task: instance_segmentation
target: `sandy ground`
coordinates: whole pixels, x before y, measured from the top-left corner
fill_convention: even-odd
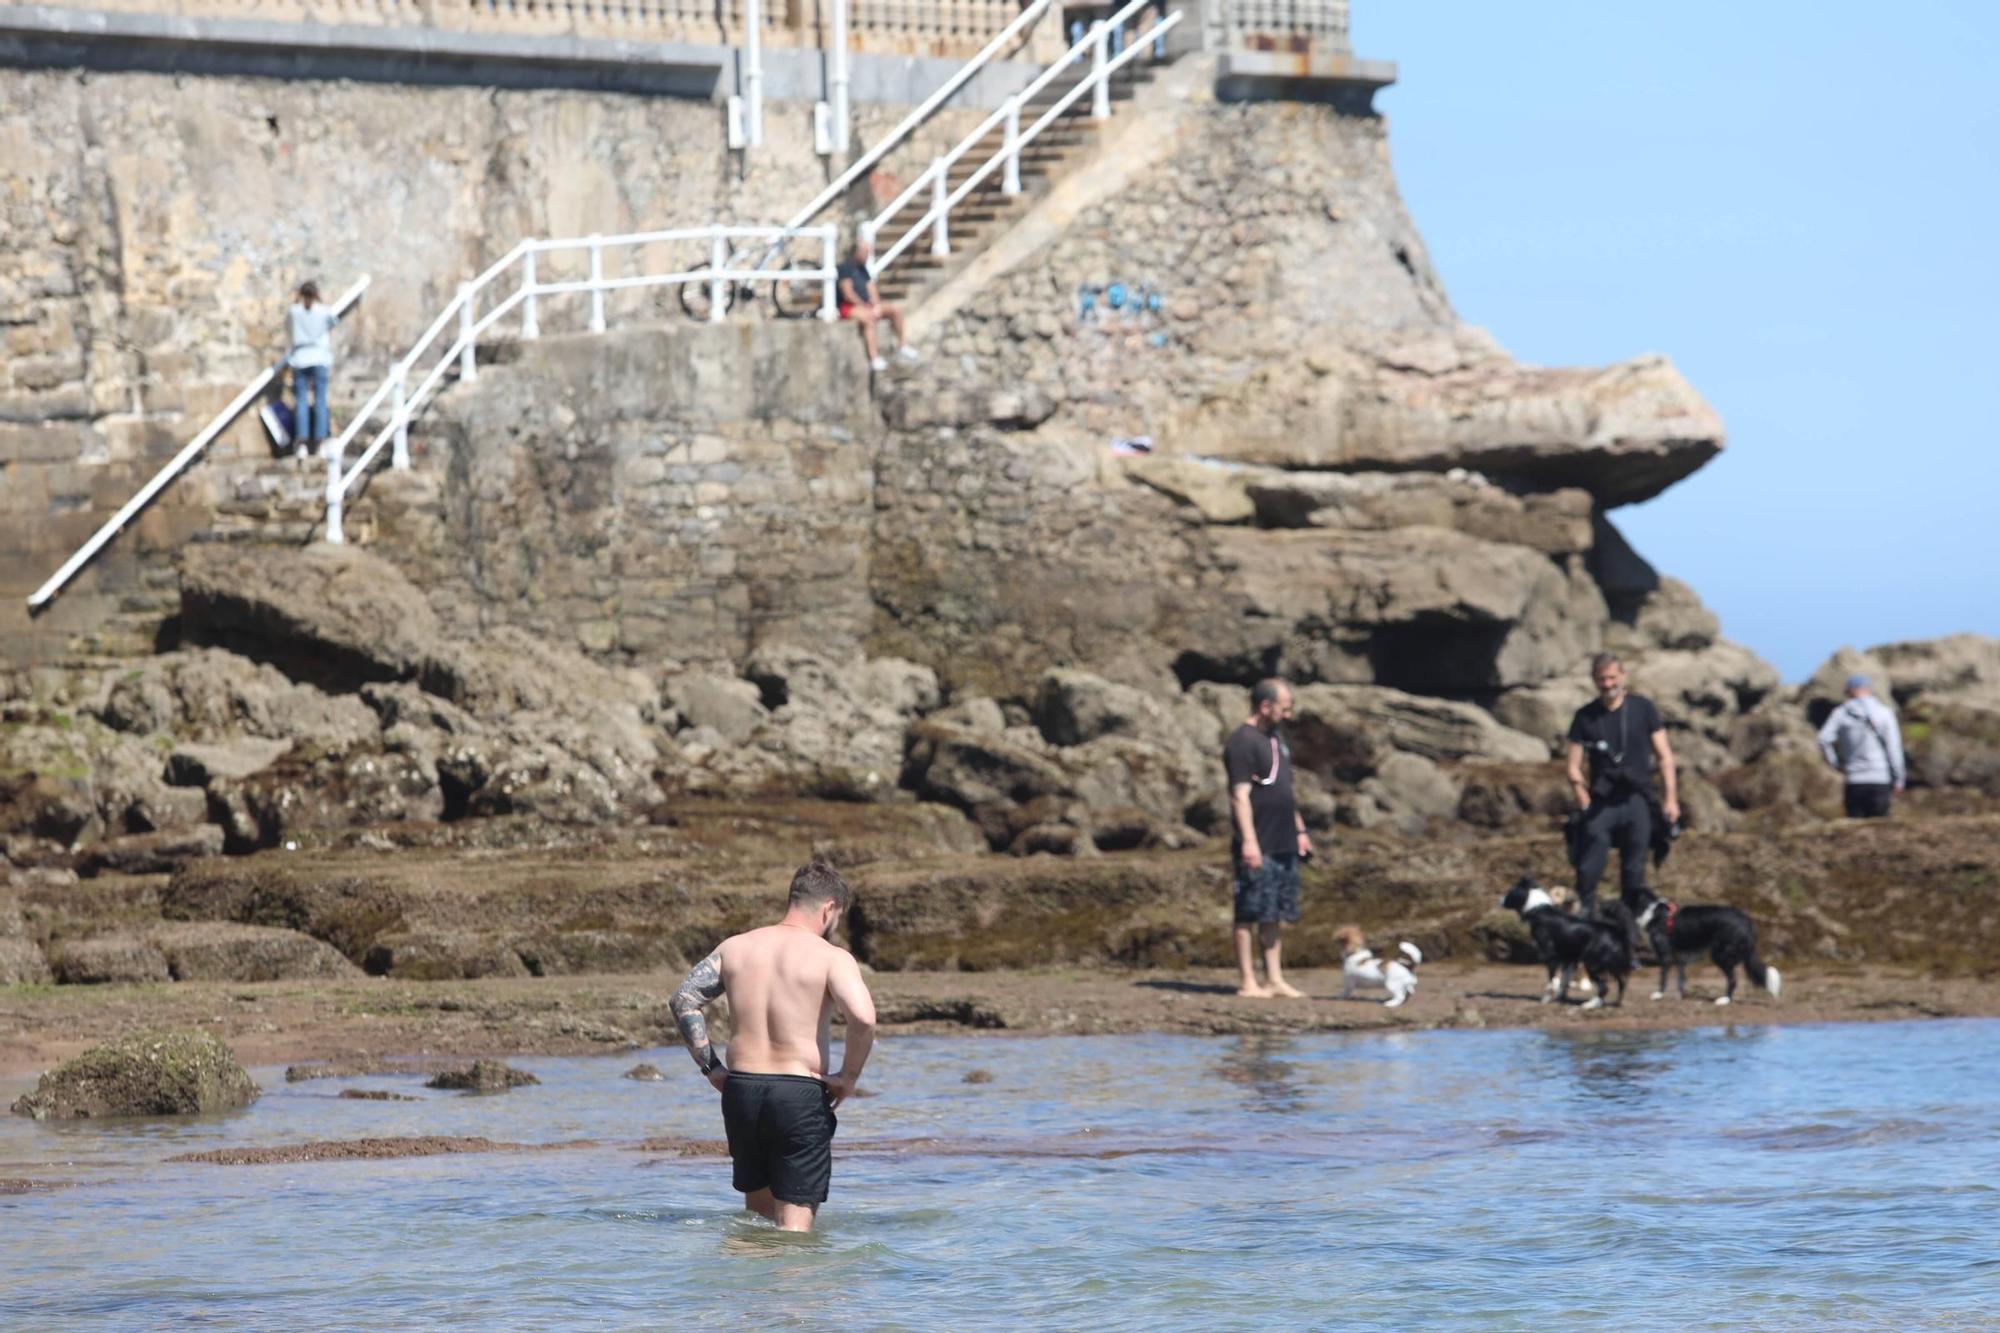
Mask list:
[[[1418,994],[1400,1010],[1362,999],[1341,1001],[1338,972],[1308,971],[1291,974],[1305,1000],[1239,1000],[1225,972],[1090,969],[1031,972],[879,974],[871,977],[885,1031],[1006,1035],[1161,1032],[1209,1035],[1278,1032],[1546,1027],[1572,1031],[1738,1024],[1868,1021],[2000,1014],[2000,980],[1938,977],[1880,967],[1804,967],[1786,972],[1781,1000],[1741,987],[1735,1005],[1717,1007],[1720,976],[1705,965],[1690,969],[1690,999],[1650,1001],[1656,971],[1636,975],[1625,1005],[1592,1011],[1540,1002],[1542,972],[1533,967],[1446,963],[1424,968]],[[0,989],[0,1075],[36,1074],[104,1039],[135,1031],[189,1027],[215,1031],[250,1065],[387,1057],[600,1053],[613,1056],[674,1041],[663,1004],[677,977],[646,975],[414,983],[365,978],[349,982],[211,983],[110,987],[20,987]]]

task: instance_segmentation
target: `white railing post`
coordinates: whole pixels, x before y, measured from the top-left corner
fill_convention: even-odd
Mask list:
[[[837,300],[837,228],[829,226],[822,230],[822,300],[819,316],[822,320],[831,321],[838,317]]]
[[[762,94],[763,72],[761,63],[760,0],[744,0],[742,11],[744,27],[744,63],[743,84],[746,107],[746,142],[750,148],[760,147],[762,142]]]
[[[591,282],[589,328],[590,333],[603,333],[606,329],[604,292],[601,286],[603,278],[601,237],[593,233],[589,238],[589,278]]]
[[[725,315],[725,298],[729,283],[723,276],[728,264],[728,255],[726,239],[720,228],[711,228],[710,323],[720,323]]]
[[[1021,99],[1018,94],[1009,98],[1005,105],[1004,146],[1005,157],[1002,188],[1004,194],[1011,196],[1020,194],[1022,188],[1019,168]]]
[[[835,152],[847,152],[851,143],[849,110],[850,84],[847,22],[847,0],[832,0],[830,34],[831,46],[829,65],[830,101],[832,120],[832,141]]]
[[[473,291],[470,283],[460,283],[458,290],[459,311],[460,371],[460,381],[468,383],[476,381],[477,377],[475,344],[474,340]]]
[[[1092,64],[1091,77],[1094,82],[1092,97],[1092,118],[1100,120],[1107,119],[1110,114],[1110,92],[1107,71],[1110,30],[1108,25],[1100,20],[1092,26]]]
[[[523,312],[521,334],[522,340],[536,340],[539,336],[539,329],[536,296],[537,285],[535,251],[531,248],[525,251],[522,258],[523,268],[521,285]]]
[[[327,455],[326,522],[325,541],[336,545],[344,543],[343,521],[342,460],[338,453],[330,451]]]
[[[406,411],[406,364],[398,362],[392,372],[392,419],[394,426],[392,449],[392,466],[399,470],[407,470],[409,466],[408,435],[408,421]]]
[[[933,195],[932,210],[935,216],[932,232],[931,254],[935,256],[947,256],[950,252],[947,220],[948,188],[947,181],[948,171],[943,158],[935,158],[932,163]]]

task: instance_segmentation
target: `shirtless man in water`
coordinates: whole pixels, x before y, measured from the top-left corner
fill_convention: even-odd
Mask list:
[[[779,923],[730,937],[691,970],[669,1003],[694,1062],[720,1092],[735,1188],[745,1194],[745,1205],[787,1231],[810,1231],[819,1205],[828,1197],[836,1107],[851,1094],[873,1044],[876,1009],[853,956],[829,942],[851,901],[851,889],[831,865],[817,857],[793,876],[786,915]],[[726,993],[733,1025],[727,1068],[710,1042],[702,1008]],[[844,1061],[838,1075],[829,1075],[829,1025],[836,1003],[845,1017]]]

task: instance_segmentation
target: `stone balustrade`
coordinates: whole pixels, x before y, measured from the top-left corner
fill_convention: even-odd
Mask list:
[[[518,36],[541,34],[666,43],[740,45],[744,34],[746,0],[76,0],[62,7],[182,18],[227,19],[370,27],[426,28],[440,31]],[[969,58],[1020,14],[1021,0],[849,0],[850,46],[856,53],[949,58]],[[764,0],[757,15],[762,44],[773,47],[818,47],[830,22],[831,0]],[[1015,58],[1041,61],[1059,55],[1066,45],[1058,13],[1053,12],[1031,29]],[[29,0],[0,0],[0,8],[16,7]]]
[[[1343,51],[1349,50],[1349,0],[1218,0],[1219,18],[1232,44],[1257,48],[1273,46],[1289,50],[1306,48]]]

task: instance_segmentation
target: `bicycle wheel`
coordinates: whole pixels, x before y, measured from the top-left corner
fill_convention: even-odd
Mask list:
[[[823,298],[823,285],[820,266],[802,258],[789,263],[787,276],[774,279],[771,286],[771,297],[774,308],[780,319],[798,319],[815,315],[820,311]]]
[[[706,321],[711,318],[713,285],[707,278],[695,278],[681,284],[678,290],[679,300],[682,310],[689,318],[699,321]],[[736,295],[734,283],[724,282],[722,286],[723,314],[727,313],[734,303]],[[705,262],[696,266],[692,272],[705,273],[712,266]]]

